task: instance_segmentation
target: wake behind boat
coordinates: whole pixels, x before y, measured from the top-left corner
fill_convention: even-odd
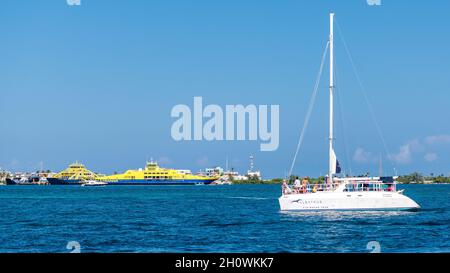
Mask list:
[[[329,89],[330,97],[329,152],[329,167],[328,176],[325,184],[309,184],[306,180],[301,183],[298,179],[292,189],[284,180],[282,187],[282,195],[279,199],[280,208],[284,211],[295,210],[303,211],[318,210],[409,210],[421,208],[417,203],[396,189],[396,177],[348,177],[340,178],[334,176],[340,172],[340,167],[335,154],[333,146],[333,124],[334,120],[333,111],[333,96],[334,84],[333,80],[334,50],[333,24],[334,18],[334,13],[330,13],[330,35],[328,44],[330,57],[330,85]]]

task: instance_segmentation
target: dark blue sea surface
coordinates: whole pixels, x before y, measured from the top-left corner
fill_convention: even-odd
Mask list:
[[[80,244],[81,252],[370,252],[367,246],[370,241],[378,241],[382,252],[450,252],[450,185],[398,185],[405,190],[405,194],[417,201],[423,208],[417,212],[322,212],[294,213],[280,212],[277,198],[280,194],[280,187],[276,185],[229,185],[221,186],[115,186],[92,188],[73,186],[0,186],[0,252],[71,252],[66,248],[69,241],[75,241]]]

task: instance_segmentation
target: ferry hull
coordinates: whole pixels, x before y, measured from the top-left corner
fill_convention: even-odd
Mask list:
[[[181,180],[127,180],[107,181],[103,181],[108,183],[108,185],[136,185],[147,186],[156,185],[154,186],[161,185],[207,185],[212,183],[216,179],[197,180],[193,179],[185,180],[179,179]]]
[[[82,180],[81,179],[73,180],[66,179],[52,178],[47,178],[48,183],[51,185],[80,185],[82,184]]]
[[[412,210],[416,210],[421,207],[414,201],[408,197],[397,192],[321,192],[319,193],[296,194],[284,195],[279,198],[280,207],[282,211],[306,211],[329,210]]]
[[[193,179],[187,180],[124,180],[106,181],[99,179],[99,181],[105,182],[109,185],[134,185],[149,186],[156,185],[154,186],[161,185],[206,185],[212,183],[216,179],[207,179],[197,180]],[[47,178],[49,184],[54,185],[79,185],[83,184],[82,180],[73,180],[53,178]]]

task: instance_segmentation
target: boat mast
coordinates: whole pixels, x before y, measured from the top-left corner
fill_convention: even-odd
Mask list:
[[[334,156],[333,145],[333,118],[334,120],[333,111],[333,97],[334,81],[333,72],[334,66],[333,68],[334,62],[334,48],[333,29],[334,13],[330,13],[330,35],[329,39],[330,47],[330,85],[329,89],[330,95],[330,104],[329,115],[330,113],[329,122],[329,176],[328,183],[333,183],[333,174],[334,164],[336,164]]]

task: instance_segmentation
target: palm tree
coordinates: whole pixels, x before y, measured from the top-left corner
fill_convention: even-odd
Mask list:
[[[424,181],[424,177],[419,173],[417,172],[415,172],[411,174],[410,177],[411,181],[418,183],[422,182]]]

